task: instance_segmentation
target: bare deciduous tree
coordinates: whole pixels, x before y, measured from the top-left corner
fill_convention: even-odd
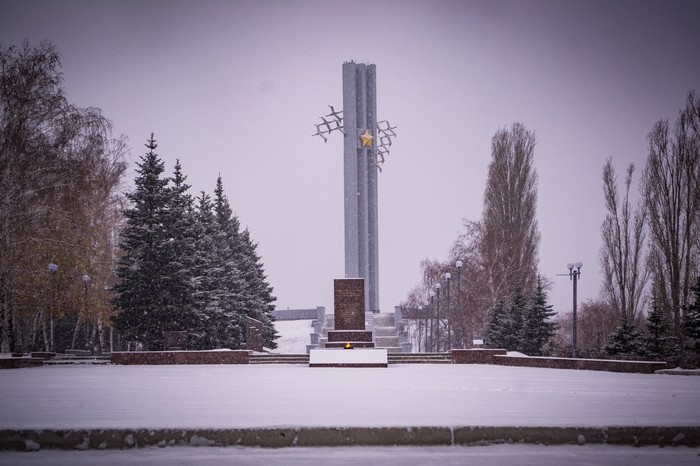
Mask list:
[[[491,296],[491,304],[506,296],[514,289],[519,288],[528,293],[534,290],[537,278],[538,252],[540,237],[536,219],[537,187],[537,175],[533,166],[534,160],[535,135],[519,123],[514,123],[510,130],[502,129],[495,134],[492,140],[492,159],[489,168],[484,200],[482,248],[481,255]]]
[[[0,48],[0,203],[0,337],[0,349],[8,352],[13,342],[17,348],[32,348],[38,342],[40,329],[44,349],[48,349],[52,339],[46,333],[47,310],[60,317],[67,315],[85,320],[85,310],[89,309],[91,321],[102,322],[107,307],[100,298],[111,275],[110,254],[119,196],[116,191],[126,168],[124,141],[111,139],[111,125],[96,108],[81,109],[70,104],[64,95],[59,55],[51,42],[44,42],[33,48],[26,42],[20,47]],[[86,302],[80,278],[85,272],[92,276],[91,306]],[[53,280],[46,269],[50,261],[60,265]]]
[[[607,213],[601,228],[603,244],[600,251],[600,260],[603,273],[603,293],[609,301],[615,314],[623,322],[633,323],[639,315],[644,302],[643,298],[645,286],[648,280],[648,274],[644,260],[644,244],[646,233],[646,210],[643,204],[634,209],[631,207],[630,191],[633,174],[635,169],[634,164],[630,164],[627,169],[622,197],[618,191],[616,175],[610,157],[604,166],[603,173],[603,189]]]
[[[700,99],[691,90],[688,95],[685,108],[681,111],[671,135],[667,119],[657,122],[648,136],[649,153],[642,179],[642,192],[648,212],[651,241],[649,264],[655,287],[654,292],[662,312],[670,315],[674,334],[680,336],[682,307],[687,305],[694,275],[698,273],[700,245]]]

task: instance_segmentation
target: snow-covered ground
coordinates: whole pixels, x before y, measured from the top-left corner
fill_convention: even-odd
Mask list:
[[[277,342],[278,347],[273,351],[277,353],[283,353],[306,354],[306,345],[310,344],[310,334],[314,331],[311,324],[312,320],[291,320],[289,321],[276,321],[274,324],[276,329],[280,336]]]
[[[314,464],[336,464],[344,466],[361,466],[372,465],[395,466],[463,465],[468,464],[483,466],[527,466],[595,465],[616,466],[657,466],[661,465],[694,466],[698,464],[700,451],[696,448],[675,447],[671,448],[599,445],[567,446],[509,445],[490,445],[486,446],[416,447],[338,447],[269,449],[229,447],[187,447],[147,448],[134,450],[80,451],[0,452],[0,463],[16,466],[72,466],[78,464],[108,466],[139,465],[151,466],[156,465],[180,466],[203,465],[272,466],[304,466]]]
[[[310,368],[304,365],[84,366],[52,366],[1,371],[0,376],[0,429],[141,428],[215,428],[303,426],[643,426],[700,426],[700,377],[631,374],[477,365],[406,365],[372,369]],[[700,449],[680,447],[667,448],[600,445],[495,445],[474,447],[359,447],[266,449],[230,447],[175,447],[104,451],[78,451],[0,452],[0,464],[25,465],[97,464],[118,465],[191,464],[296,465],[337,462],[346,465],[380,464],[385,465],[553,465],[568,464],[617,465],[698,464]]]
[[[379,368],[310,368],[305,365],[237,365],[49,367],[3,370],[0,374],[0,429],[21,428],[214,428],[304,426],[588,426],[700,426],[700,377],[633,374],[478,365],[415,365],[405,364]]]

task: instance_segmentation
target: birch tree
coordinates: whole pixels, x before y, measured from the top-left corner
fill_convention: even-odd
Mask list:
[[[120,196],[117,191],[126,167],[124,156],[126,151],[123,139],[112,139],[110,122],[95,108],[79,108],[69,103],[64,93],[60,57],[53,44],[45,41],[34,47],[26,42],[19,47],[0,48],[0,205],[0,349],[4,352],[10,350],[54,349],[54,340],[46,330],[48,316],[97,322],[99,328],[110,308],[105,303],[104,284],[111,280],[111,252]],[[93,278],[90,295],[84,296],[81,275],[88,273]],[[47,270],[48,263],[57,263],[59,268],[52,277]]]

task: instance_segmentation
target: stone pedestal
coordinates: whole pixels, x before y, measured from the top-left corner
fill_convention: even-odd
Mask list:
[[[310,349],[310,367],[388,367],[387,349],[375,349],[371,331],[365,330],[365,298],[364,279],[350,278],[352,279],[335,279],[334,284],[334,330],[328,330],[325,349]]]
[[[334,279],[334,330],[328,332],[328,339],[325,345],[326,348],[343,348],[347,343],[356,348],[374,348],[372,332],[365,330],[365,298],[364,279],[359,278]]]

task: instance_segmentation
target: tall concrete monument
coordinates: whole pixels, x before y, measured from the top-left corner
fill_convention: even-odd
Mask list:
[[[345,278],[363,278],[365,283],[365,301],[366,311],[379,312],[378,257],[378,173],[396,133],[387,121],[377,121],[376,86],[376,64],[359,64],[351,61],[343,64],[343,110],[337,111],[331,106],[331,113],[321,118],[322,122],[315,125],[317,132],[313,135],[322,137],[326,141],[326,136],[336,130],[344,134],[344,166]]]

